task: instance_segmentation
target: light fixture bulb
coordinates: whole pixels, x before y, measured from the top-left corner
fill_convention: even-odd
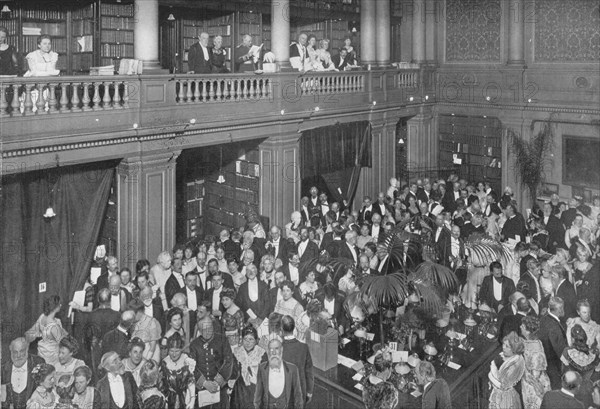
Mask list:
[[[196,122],[196,120],[197,119],[194,118],[190,119],[190,123],[193,124],[197,123]]]
[[[402,138],[400,138],[398,142],[400,144],[404,144],[404,139]]]
[[[374,106],[377,105],[377,101],[373,101],[372,103]]]
[[[1,12],[4,13],[10,13],[11,11],[8,5],[4,5],[2,8]]]
[[[409,96],[409,100],[411,103],[414,99],[415,98],[411,96],[410,98]]]
[[[285,114],[285,110],[283,109],[280,111],[281,115],[284,115]]]
[[[321,109],[317,106],[317,107],[314,108],[314,111],[317,112]]]
[[[490,96],[486,96],[486,100],[489,101],[491,100],[491,97]]]
[[[133,126],[134,129],[137,129],[138,128],[138,124],[136,123],[134,123]]]
[[[425,97],[425,100],[428,100],[429,98],[429,97],[427,94]]]
[[[225,179],[223,175],[221,174],[219,174],[219,176],[217,180],[217,183],[221,184],[225,183]]]
[[[45,214],[42,216],[45,218],[51,218],[56,216],[55,212],[54,212],[52,207],[48,207],[46,210]]]
[[[170,14],[169,15],[167,19],[169,21],[174,21],[175,19],[174,15],[172,13]]]

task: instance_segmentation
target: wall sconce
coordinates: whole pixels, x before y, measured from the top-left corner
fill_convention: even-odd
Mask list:
[[[0,11],[2,13],[10,13],[11,11],[8,5],[4,5]]]
[[[171,13],[170,13],[167,19],[169,21],[175,21],[175,18],[173,14]]]
[[[54,212],[52,207],[48,207],[46,210],[46,211],[43,216],[44,218],[49,219],[50,219],[56,216],[55,212]]]

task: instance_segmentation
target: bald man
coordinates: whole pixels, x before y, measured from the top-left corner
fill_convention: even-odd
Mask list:
[[[108,287],[110,294],[110,308],[114,311],[118,312],[122,312],[126,310],[127,305],[131,299],[131,294],[125,289],[121,285],[121,279],[119,275],[114,275],[109,278],[109,283]]]
[[[6,389],[6,399],[2,404],[2,408],[14,407],[16,409],[26,408],[26,403],[36,386],[32,378],[31,373],[32,369],[37,365],[43,363],[43,359],[37,356],[28,354],[28,349],[29,345],[25,339],[20,337],[15,339],[11,342],[9,347],[10,353],[10,358],[6,359],[2,362],[1,373],[2,387]]]
[[[106,333],[102,339],[102,353],[104,354],[111,351],[117,352],[121,358],[126,358],[128,355],[128,348],[129,336],[128,332],[133,326],[135,318],[135,312],[128,310],[121,314],[121,319],[117,328]]]
[[[235,72],[249,72],[255,70],[253,58],[250,54],[250,50],[252,46],[252,37],[247,34],[242,37],[242,43],[235,50],[234,54],[235,68]]]
[[[574,396],[578,394],[583,379],[579,373],[572,371],[566,371],[563,375],[561,381],[561,389],[549,391],[544,394],[540,408],[543,409],[584,409],[585,407],[583,403]]]
[[[212,49],[208,47],[209,37],[209,33],[204,32],[199,35],[199,41],[190,47],[188,55],[188,74],[204,74],[211,73],[212,69],[212,62],[213,60]]]

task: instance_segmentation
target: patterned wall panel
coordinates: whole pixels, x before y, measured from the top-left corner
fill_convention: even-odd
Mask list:
[[[600,61],[600,7],[597,0],[537,0],[535,6],[535,60],[539,62],[572,61]]]
[[[500,44],[501,12],[500,0],[446,0],[446,61],[456,61],[467,62],[472,61],[499,62],[501,57]]]

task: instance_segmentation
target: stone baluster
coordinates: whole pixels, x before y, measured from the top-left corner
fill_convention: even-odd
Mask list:
[[[60,112],[63,113],[68,111],[68,105],[69,101],[67,91],[68,93],[68,84],[64,83],[60,83],[61,89],[60,108]]]
[[[72,90],[71,111],[73,112],[77,112],[82,110],[79,106],[80,102],[79,94],[79,90],[80,84],[78,83],[72,83],[71,86]]]
[[[56,90],[57,84],[55,83],[51,83],[49,84],[48,97],[48,112],[49,114],[58,112],[57,104],[58,102],[56,98]]]
[[[129,103],[128,105],[129,99],[129,87],[127,82],[125,81],[124,80],[123,87],[123,108],[125,109],[129,109]]]
[[[254,84],[254,80],[249,80],[250,85],[249,90],[249,98],[252,99],[258,99],[258,97]]]
[[[209,81],[204,80],[206,81],[202,81],[202,92],[201,94],[202,102],[206,102],[207,100],[208,92],[207,90],[209,82]]]
[[[122,105],[121,104],[121,82],[114,82],[114,89],[113,104],[113,108],[116,109],[123,109]]]
[[[104,82],[104,93],[102,101],[103,102],[103,106],[104,110],[113,109],[112,104],[112,100],[110,96],[110,88],[111,82]]]
[[[232,81],[228,81],[224,83],[224,99],[225,101],[232,98],[232,89],[234,85],[234,82]]]
[[[11,103],[11,113],[12,115],[16,115],[20,113],[20,109],[19,90],[19,86],[18,84],[14,84],[12,85],[13,93],[13,97]]]
[[[207,82],[210,84],[209,91],[209,99],[210,101],[214,101],[215,99],[215,94],[216,82],[219,82],[220,81],[212,81],[212,80]]]
[[[6,95],[5,91],[6,85],[5,87],[3,83],[0,88],[0,116],[5,116],[9,113],[7,113],[8,104],[6,100]]]
[[[221,101],[223,96],[222,87],[222,82],[224,81],[219,80],[217,81],[216,90],[216,99],[217,101]]]
[[[234,86],[234,90],[233,90],[235,98],[235,101],[239,101],[241,96],[240,95],[242,91],[241,90],[242,85],[241,84],[241,80],[237,79],[233,81]]]
[[[195,82],[192,80],[187,80],[186,82],[186,86],[187,86],[185,102],[188,103],[192,103],[193,93],[192,88],[192,84]]]
[[[197,81],[193,81],[194,85],[194,89],[193,96],[194,100],[196,103],[200,102],[200,98],[201,94],[200,93],[201,81],[199,80]]]
[[[178,103],[183,103],[183,81],[177,81],[175,85],[176,87],[176,98]]]
[[[26,115],[30,115],[34,112],[33,111],[32,90],[33,84],[26,84],[26,91],[24,105],[24,110],[23,114]]]
[[[84,81],[83,86],[82,109],[84,111],[91,111],[92,109],[90,106],[90,101],[91,103],[89,92],[90,83]]]
[[[270,97],[271,97],[273,93],[272,88],[272,84],[271,80],[267,80],[267,96]]]
[[[92,109],[95,110],[102,110],[103,108],[100,103],[101,101],[99,89],[99,85],[98,81],[93,83],[94,89],[94,95],[92,101]]]
[[[45,114],[46,98],[44,98],[44,85],[42,84],[38,84],[37,87],[39,95],[37,100],[36,103],[36,115]]]

